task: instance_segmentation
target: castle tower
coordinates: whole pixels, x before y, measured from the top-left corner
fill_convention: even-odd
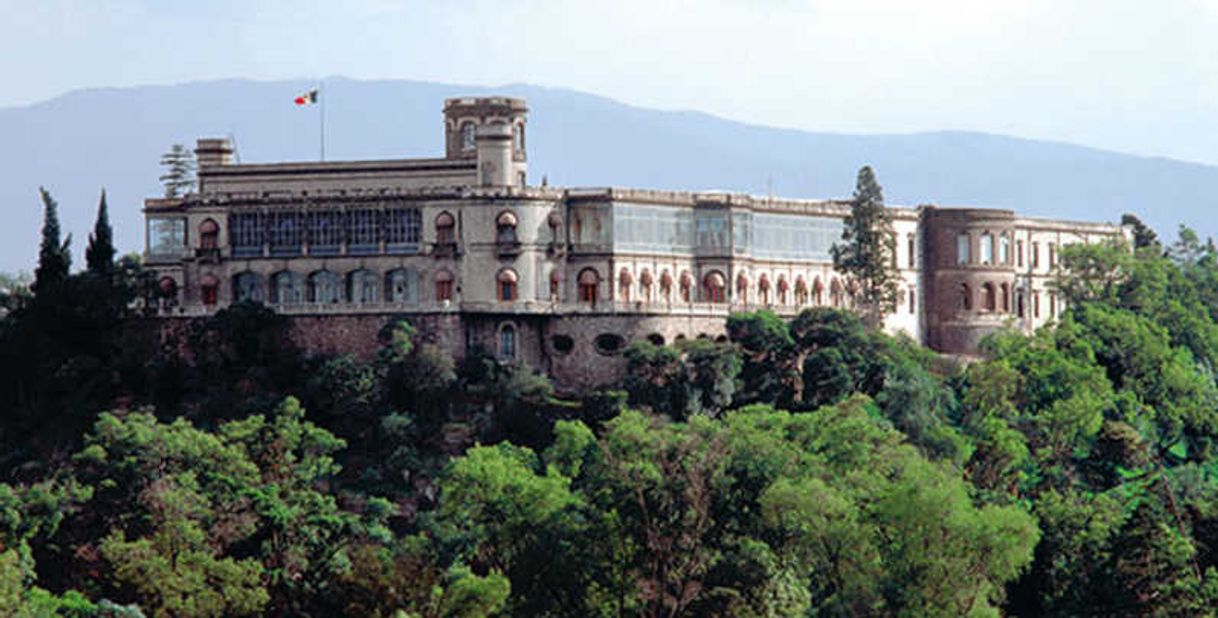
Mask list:
[[[446,159],[475,159],[477,163],[479,184],[486,186],[524,186],[526,182],[525,126],[528,109],[523,99],[500,97],[447,98],[444,108],[446,139]]]

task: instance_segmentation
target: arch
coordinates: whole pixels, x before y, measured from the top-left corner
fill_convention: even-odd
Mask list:
[[[759,296],[759,302],[767,306],[770,302],[770,298],[771,284],[767,274],[764,273],[759,276],[758,284]]]
[[[562,334],[556,334],[551,337],[550,342],[554,351],[561,355],[565,355],[571,352],[574,347],[574,340],[571,336]]]
[[[215,276],[209,273],[204,275],[201,279],[200,284],[200,295],[202,303],[207,306],[212,306],[218,303],[218,295],[219,281]]]
[[[692,294],[692,277],[689,272],[683,270],[680,275],[679,281],[680,289],[680,294],[682,302],[692,302],[693,297]]]
[[[979,262],[984,265],[994,264],[994,237],[990,232],[986,231],[981,235],[979,246]]]
[[[497,295],[499,301],[506,302],[510,302],[518,299],[518,275],[514,269],[506,268],[499,271],[496,277],[497,283]]]
[[[436,243],[444,245],[455,243],[455,217],[450,213],[446,211],[437,215],[434,222],[436,234]]]
[[[238,302],[244,301],[263,302],[265,295],[265,282],[262,275],[249,271],[245,271],[237,274],[233,278],[233,298]]]
[[[590,267],[581,270],[577,278],[579,293],[579,301],[584,303],[595,304],[599,296],[599,290],[600,276],[596,269]]]
[[[787,296],[789,289],[789,284],[785,276],[786,275],[779,274],[776,286],[778,294],[778,302],[783,305],[787,304]]]
[[[736,282],[736,293],[737,299],[740,304],[747,304],[749,300],[749,293],[748,295],[750,281],[747,275],[743,271],[737,275]]]
[[[621,297],[621,300],[628,302],[631,296],[631,291],[634,280],[632,273],[625,267],[620,269],[618,278],[619,286],[619,293]]]
[[[819,306],[823,305],[823,299],[825,287],[821,278],[818,276],[813,280],[812,295],[813,304]]]
[[[1009,234],[1005,233],[1002,233],[999,238],[997,263],[1005,265],[1010,263],[1010,250],[1011,242]]]
[[[962,232],[957,235],[957,264],[964,265],[971,263],[971,239],[968,233]]]
[[[1001,301],[1000,307],[1003,313],[1010,313],[1011,308],[1010,305],[1010,287],[1008,283],[1005,282],[1000,285]]]
[[[726,299],[725,291],[726,285],[726,281],[722,273],[716,270],[712,270],[705,275],[703,279],[703,286],[704,300],[711,303],[724,303]]]
[[[971,290],[968,284],[962,282],[957,289],[956,302],[956,309],[959,311],[972,311],[972,301]]]
[[[172,277],[164,276],[158,280],[158,289],[162,297],[171,299],[176,298],[178,289],[177,282]]]
[[[273,274],[271,278],[270,297],[270,303],[280,305],[297,305],[304,302],[304,286],[300,274],[285,270]]]
[[[844,303],[843,293],[844,291],[842,284],[838,278],[834,277],[831,281],[830,288],[830,304],[834,307],[842,307]]]
[[[466,121],[460,124],[460,147],[462,151],[473,151],[476,145],[476,127],[474,123],[470,121]]]
[[[219,224],[212,218],[207,218],[201,222],[198,229],[200,242],[199,247],[202,249],[218,249]]]
[[[1021,287],[1016,289],[1015,300],[1015,305],[1016,315],[1020,318],[1024,318],[1026,314],[1026,290]]]
[[[313,303],[335,304],[342,301],[343,291],[342,279],[338,274],[327,270],[319,270],[310,274],[307,283],[307,301]]]
[[[652,295],[653,279],[650,269],[644,268],[640,273],[639,277],[640,293],[643,301],[650,301]]]
[[[982,284],[982,309],[987,312],[995,312],[997,308],[996,292],[994,284],[990,282],[986,282]]]
[[[496,218],[496,242],[504,244],[513,244],[517,242],[517,218],[515,214],[510,211],[502,211]]]
[[[514,123],[513,139],[514,137],[514,146],[516,153],[522,156],[525,150],[525,126],[523,122]]]
[[[454,277],[452,273],[444,268],[435,273],[434,278],[434,291],[435,301],[440,302],[453,301]]]
[[[380,279],[378,275],[369,269],[360,268],[347,275],[347,296],[350,302],[358,304],[369,304],[379,302],[381,296],[380,291]]]
[[[662,270],[660,277],[660,286],[662,294],[667,298],[670,298],[673,282],[673,278],[669,270],[666,268]]]
[[[556,302],[560,296],[562,284],[564,277],[563,272],[561,268],[554,268],[549,275],[549,284],[550,298],[552,302]]]
[[[562,217],[561,213],[555,210],[550,212],[547,216],[547,219],[546,219],[548,227],[555,229],[560,228],[562,224]]]
[[[399,268],[387,272],[385,276],[385,299],[390,302],[397,303],[416,304],[418,300],[419,277],[417,270],[410,268]]]
[[[626,345],[625,339],[622,336],[615,333],[603,333],[596,336],[594,340],[594,345],[597,351],[604,355],[611,355],[619,353]]]
[[[658,346],[664,346],[666,342],[664,336],[659,333],[654,332],[647,335],[646,339],[653,345]]]
[[[505,360],[512,360],[516,358],[517,353],[516,336],[517,334],[515,325],[511,323],[504,323],[499,330],[499,358]]]
[[[795,300],[797,305],[803,305],[808,303],[809,299],[809,288],[806,280],[803,275],[798,275],[795,284]]]

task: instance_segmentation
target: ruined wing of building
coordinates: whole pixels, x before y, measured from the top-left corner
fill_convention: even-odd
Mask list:
[[[315,163],[234,164],[231,144],[226,139],[198,139],[198,190],[180,198],[146,200],[146,263],[158,274],[162,295],[160,313],[169,323],[207,315],[243,299],[263,302],[288,316],[293,339],[308,351],[369,353],[377,345],[376,334],[391,316],[405,315],[425,337],[458,357],[474,346],[545,371],[563,388],[576,389],[609,382],[623,370],[622,349],[638,338],[661,344],[692,338],[722,338],[728,313],[766,308],[788,318],[811,306],[850,307],[854,290],[833,267],[830,248],[840,240],[849,201],[780,199],[725,192],[661,191],[619,188],[562,188],[531,183],[527,168],[526,103],[518,98],[449,98],[444,106],[445,155],[437,158]],[[892,258],[901,280],[898,307],[884,325],[945,354],[972,354],[983,336],[1009,324],[1028,332],[1060,315],[1063,301],[1052,287],[1060,246],[1120,235],[1117,225],[1023,218],[1008,210],[890,207],[897,249]]]

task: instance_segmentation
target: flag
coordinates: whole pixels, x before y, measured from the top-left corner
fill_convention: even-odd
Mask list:
[[[294,99],[294,103],[298,106],[310,105],[318,102],[319,93],[317,89],[312,89],[298,96]]]

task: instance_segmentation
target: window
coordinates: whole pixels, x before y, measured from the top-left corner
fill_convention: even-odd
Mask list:
[[[834,307],[843,307],[843,288],[839,279],[833,277],[830,287],[830,295],[831,305]]]
[[[758,284],[759,296],[759,302],[764,305],[770,304],[771,282],[766,274],[762,274],[759,278]]]
[[[1016,313],[1019,318],[1024,318],[1026,313],[1026,291],[1022,288],[1017,288],[1016,293]]]
[[[1031,267],[1035,269],[1039,267],[1039,242],[1031,242]]]
[[[219,226],[215,220],[208,218],[203,221],[199,227],[199,239],[200,243],[199,247],[202,249],[218,249],[218,240]]]
[[[234,288],[234,292],[233,296],[238,302],[243,301],[262,302],[264,299],[264,284],[262,276],[252,272],[246,271],[235,276],[233,280]]]
[[[779,275],[777,285],[778,299],[778,303],[782,305],[786,305],[789,288],[789,284],[784,275]]]
[[[525,131],[523,123],[518,123],[514,125],[513,137],[515,153],[519,156],[523,156],[525,148],[525,141],[524,143]]]
[[[166,309],[177,306],[178,288],[177,282],[171,277],[165,276],[158,281],[158,286],[161,298],[161,306]]]
[[[911,269],[916,268],[916,242],[913,234],[907,234],[907,241],[908,267]]]
[[[270,303],[281,305],[295,305],[303,302],[303,287],[300,276],[290,271],[282,271],[272,275],[270,294]]]
[[[980,243],[980,263],[983,264],[988,265],[993,263],[994,241],[993,236],[987,232],[981,236]]]
[[[517,243],[517,218],[511,211],[505,211],[496,218],[496,242],[503,244],[513,244]]]
[[[971,260],[971,243],[969,235],[965,233],[960,233],[957,238],[957,263],[961,265],[968,264]]]
[[[604,333],[597,336],[594,340],[594,346],[599,353],[606,355],[610,355],[618,353],[624,348],[626,343],[623,337],[617,334],[611,333]]]
[[[695,212],[696,232],[697,245],[702,248],[728,248],[727,221],[726,212],[716,211],[714,212]]]
[[[750,282],[748,278],[743,272],[737,275],[736,284],[736,293],[737,301],[741,304],[747,304],[749,301],[749,294],[748,294]]]
[[[514,325],[507,324],[501,327],[499,335],[499,358],[506,360],[516,359],[516,330]]]
[[[1002,283],[1000,287],[1001,293],[1001,309],[1003,313],[1010,313],[1010,286],[1006,283]]]
[[[435,300],[438,302],[448,302],[453,300],[453,276],[448,270],[442,270],[437,272],[434,279],[435,287]]]
[[[958,289],[957,295],[956,306],[957,311],[972,311],[972,302],[971,291],[967,283],[961,283]]]
[[[660,281],[660,286],[661,294],[665,300],[670,301],[673,283],[673,279],[671,274],[668,269],[664,269],[661,274]]]
[[[186,249],[186,219],[179,217],[171,218],[160,217],[148,219],[148,254],[170,256],[182,254]]]
[[[796,277],[795,288],[795,304],[801,306],[807,304],[809,300],[809,289],[805,278],[801,275]]]
[[[1010,263],[1010,237],[1004,233],[999,239],[998,263],[1005,265]]]
[[[653,278],[649,269],[644,268],[641,272],[639,278],[641,299],[646,302],[650,301],[652,297]]]
[[[717,271],[712,271],[704,277],[703,284],[703,288],[704,300],[711,303],[724,303],[726,299],[725,294],[726,281],[721,273]]]
[[[1023,240],[1016,240],[1016,254],[1017,266],[1021,269],[1024,265],[1024,245]]]
[[[813,282],[812,289],[812,300],[813,304],[819,306],[823,304],[824,289],[825,289],[823,282],[820,277],[816,277]]]
[[[505,269],[500,271],[497,277],[498,287],[498,300],[505,302],[510,302],[517,299],[517,289],[518,277],[515,271],[510,269]]]
[[[262,255],[263,249],[263,234],[261,213],[238,213],[230,215],[229,221],[230,239],[233,256],[253,256]]]
[[[395,208],[385,211],[385,235],[386,251],[390,253],[414,253],[418,251],[421,231],[421,214],[418,208]]]
[[[308,279],[307,300],[312,303],[327,304],[335,304],[343,301],[343,291],[342,278],[336,273],[330,271],[322,270],[311,274]]]
[[[660,347],[664,346],[666,342],[664,337],[662,334],[653,332],[647,335],[646,338],[649,343],[655,346]]]
[[[680,288],[680,297],[683,302],[692,302],[692,278],[688,271],[682,271],[679,282]]]
[[[308,239],[310,255],[338,255],[341,251],[343,228],[343,222],[342,213],[338,211],[312,211],[307,214]]]
[[[557,302],[560,298],[562,279],[563,281],[562,271],[558,269],[550,271],[549,282],[549,297],[552,302]]]
[[[389,271],[385,277],[385,293],[387,302],[413,304],[418,303],[418,273],[414,269],[404,268]]]
[[[1056,318],[1056,292],[1048,292],[1049,312],[1049,318]]]
[[[633,283],[633,276],[629,271],[629,270],[623,267],[620,271],[618,280],[619,286],[619,295],[622,301],[627,302],[631,299],[631,290]]]
[[[894,233],[889,236],[889,245],[888,250],[890,254],[891,268],[895,270],[899,268],[898,253],[898,236]]]
[[[208,274],[202,278],[200,285],[200,296],[203,304],[209,306],[213,306],[217,304],[218,300],[218,281],[215,276]]]
[[[270,250],[272,255],[284,256],[297,255],[301,252],[302,237],[299,212],[271,212],[269,216],[269,227],[268,231]]]
[[[994,285],[988,282],[982,285],[983,310],[987,312],[995,312],[997,307],[996,300],[996,293]]]
[[[1056,247],[1055,243],[1050,242],[1047,246],[1048,250],[1048,267],[1051,269],[1056,267]]]
[[[436,238],[436,243],[442,245],[455,243],[455,219],[449,212],[443,212],[435,218]]]
[[[379,299],[379,277],[369,269],[360,269],[349,273],[348,278],[348,297],[352,303],[363,304],[376,303]]]
[[[581,271],[578,277],[579,301],[584,303],[595,304],[598,298],[598,290],[600,277],[594,269],[589,268]]]
[[[912,314],[916,313],[916,287],[910,285],[908,295],[909,309],[909,313]]]
[[[1033,291],[1033,318],[1040,318],[1040,295],[1039,291]]]
[[[574,341],[572,337],[562,334],[551,336],[551,347],[558,353],[562,355],[570,353],[574,347]]]
[[[461,145],[461,151],[473,151],[476,145],[476,126],[471,122],[466,122],[461,125],[460,133]]]
[[[378,223],[380,212],[373,210],[356,210],[348,213],[347,219],[348,227],[348,254],[369,254],[379,252]]]

